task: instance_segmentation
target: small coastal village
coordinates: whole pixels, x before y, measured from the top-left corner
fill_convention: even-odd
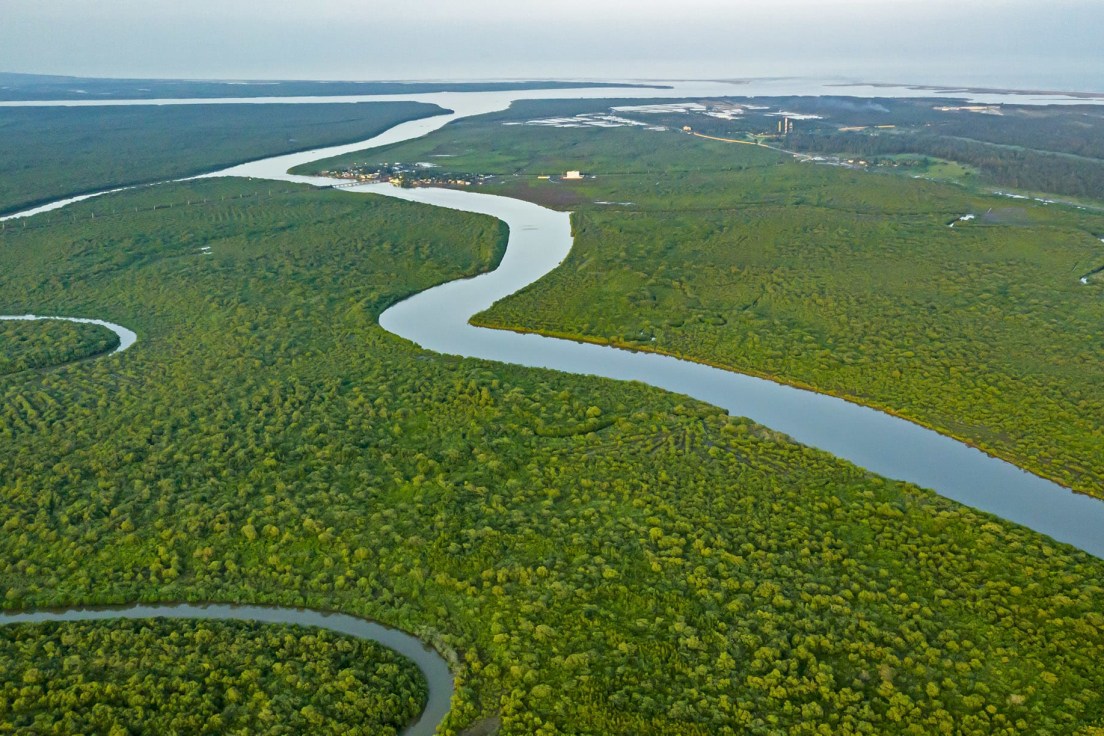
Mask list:
[[[501,175],[483,174],[457,174],[451,173],[436,175],[430,173],[435,165],[422,162],[412,164],[398,163],[384,164],[374,168],[367,166],[354,166],[339,170],[322,172],[322,175],[347,181],[348,185],[378,183],[389,183],[395,186],[404,188],[421,187],[467,187],[484,185],[501,179]],[[578,170],[569,170],[557,175],[541,175],[536,178],[543,180],[571,182],[595,177]]]
[[[395,186],[404,187],[429,186],[444,186],[467,187],[474,185],[481,185],[495,178],[490,175],[478,175],[474,174],[462,175],[434,175],[430,173],[438,165],[426,162],[419,162],[411,164],[398,162],[394,163],[356,165],[338,170],[320,172],[324,176],[345,180],[351,183],[389,183]]]

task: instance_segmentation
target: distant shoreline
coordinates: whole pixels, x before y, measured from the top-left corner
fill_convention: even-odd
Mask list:
[[[662,82],[573,81],[569,80],[423,81],[227,80],[95,78],[26,74],[0,71],[0,102],[33,102],[53,100],[108,102],[119,100],[155,100],[163,98],[190,99],[358,96],[369,95],[373,96],[441,93],[502,92],[542,89],[615,88],[667,88]]]
[[[943,94],[955,92],[962,93],[1002,95],[1032,95],[1061,97],[1090,100],[1104,100],[1104,92],[1069,91],[1007,88],[995,87],[982,87],[951,85],[909,84],[882,82],[856,82],[852,83],[838,83],[830,86],[846,87],[863,86],[878,88],[904,88],[917,91],[930,91],[937,94]]]

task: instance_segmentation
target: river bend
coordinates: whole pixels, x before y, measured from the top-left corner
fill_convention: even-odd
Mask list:
[[[0,613],[0,625],[23,623],[67,622],[118,619],[171,618],[175,619],[252,621],[269,624],[287,624],[314,627],[378,643],[392,649],[415,663],[425,677],[428,685],[427,702],[420,716],[403,731],[404,736],[431,736],[447,714],[454,685],[448,665],[438,653],[410,634],[367,620],[341,613],[327,613],[304,609],[258,606],[167,604],[73,609],[19,613]]]
[[[117,335],[119,339],[119,344],[110,354],[123,352],[136,343],[137,337],[136,333],[125,327],[99,319],[56,316],[44,316],[27,314],[25,315],[0,315],[0,321],[35,321],[42,320],[65,321],[75,323],[98,325],[107,328]]]
[[[554,211],[529,202],[475,192],[430,188],[403,189],[386,184],[367,184],[338,190],[351,193],[364,192],[495,217],[507,223],[510,233],[506,252],[496,271],[436,286],[395,305],[379,316],[382,327],[423,347],[436,352],[643,383],[696,398],[786,434],[801,443],[820,449],[885,477],[914,483],[958,502],[1024,526],[1104,559],[1104,501],[1075,492],[952,438],[899,417],[832,396],[665,355],[472,326],[469,318],[552,271],[566,258],[573,244],[569,213]],[[286,168],[329,156],[325,150],[261,161],[211,175],[236,175],[325,186],[333,186],[333,179],[288,174]],[[436,129],[443,118],[461,117],[456,113],[409,124]],[[385,143],[393,143],[398,126],[382,136]],[[368,140],[360,148],[385,144]]]
[[[368,185],[364,190],[418,202],[493,215],[505,221],[510,227],[509,247],[498,270],[487,274],[434,287],[393,306],[379,317],[382,327],[433,351],[623,380],[638,381],[701,400],[785,433],[799,442],[823,450],[883,476],[917,484],[959,502],[1023,525],[1104,559],[1104,501],[1076,493],[954,439],[901,418],[839,398],[669,356],[529,334],[476,327],[468,323],[470,317],[549,272],[565,258],[572,245],[569,216],[526,202],[464,191],[395,188],[388,185]]]
[[[1078,494],[953,439],[900,418],[838,398],[676,358],[530,334],[479,328],[468,323],[472,316],[552,271],[568,254],[573,244],[569,214],[498,196],[439,189],[401,189],[379,184],[345,188],[340,191],[375,194],[496,217],[509,224],[508,248],[496,271],[433,287],[391,307],[379,317],[383,328],[436,352],[643,383],[699,399],[755,421],[884,476],[921,485],[951,499],[1012,521],[1104,559],[1104,501]],[[0,623],[158,617],[248,620],[316,626],[388,645],[416,662],[430,683],[430,703],[421,717],[404,732],[410,736],[433,733],[446,715],[454,681],[443,658],[409,635],[351,616],[296,609],[257,607],[166,605],[111,609],[79,609],[0,614]],[[410,95],[405,99],[439,104],[452,110],[449,114],[402,123],[368,141],[264,159],[197,177],[239,176],[331,187],[334,180],[287,174],[288,169],[301,164],[423,136],[456,119],[504,109],[515,99],[596,97],[681,98],[704,95],[740,95],[740,87],[678,85],[668,90],[570,90]],[[103,324],[120,335],[120,351],[134,343],[134,332],[96,320],[72,319]],[[27,216],[97,195],[93,194],[61,201],[2,219]]]

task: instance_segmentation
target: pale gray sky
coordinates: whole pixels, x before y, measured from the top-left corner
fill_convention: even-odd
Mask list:
[[[1104,56],[1097,36],[1104,27],[1104,4],[1098,0],[891,0],[637,0],[559,0],[539,3],[522,0],[409,0],[400,3],[354,0],[0,0],[0,70],[96,76],[218,78],[392,79],[562,77],[686,77],[709,78],[784,75],[845,75],[873,80],[1064,87],[1104,91]]]

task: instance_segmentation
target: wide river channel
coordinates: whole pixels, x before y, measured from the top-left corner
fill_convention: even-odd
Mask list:
[[[699,399],[782,432],[797,441],[828,452],[885,477],[911,482],[954,500],[1024,526],[1104,559],[1104,502],[1071,491],[950,438],[900,418],[841,399],[671,357],[535,335],[473,327],[469,318],[550,272],[566,258],[573,244],[569,215],[518,200],[470,192],[428,188],[404,189],[379,184],[341,188],[349,194],[367,193],[496,217],[509,225],[509,245],[500,265],[493,272],[441,285],[415,295],[385,311],[379,319],[383,328],[436,352],[643,383]],[[0,614],[0,623],[156,616],[249,620],[317,626],[383,643],[414,659],[429,681],[430,702],[420,719],[403,733],[432,734],[446,714],[454,682],[443,658],[410,636],[354,617],[294,609],[256,607],[167,605]],[[269,158],[204,175],[249,177],[331,187],[332,179],[287,174],[292,167],[354,151],[382,146],[426,135],[457,119],[504,109],[514,100],[612,97],[649,99],[741,95],[741,87],[712,83],[690,83],[663,90],[601,89],[405,95],[400,98],[435,103],[452,110],[449,114],[403,123],[367,141]],[[96,195],[85,195],[12,216],[27,216]],[[205,101],[172,101],[179,104],[200,104]],[[897,90],[878,90],[887,97]]]
[[[518,200],[466,191],[429,188],[401,189],[384,183],[341,188],[348,193],[364,192],[496,217],[509,225],[510,234],[506,254],[496,271],[430,288],[383,312],[379,322],[387,330],[437,352],[644,383],[696,398],[785,433],[802,444],[822,449],[885,477],[911,482],[959,502],[1025,526],[1104,559],[1104,501],[1076,493],[958,441],[904,419],[842,399],[672,357],[536,335],[475,327],[468,323],[470,317],[549,273],[565,259],[573,246],[569,214]],[[292,167],[335,155],[388,144],[424,135],[455,119],[503,108],[501,96],[485,96],[458,108],[451,114],[401,124],[373,139],[361,143],[265,159],[205,176],[240,176],[332,187],[334,179],[287,174]],[[680,90],[635,91],[650,96],[687,96]]]

